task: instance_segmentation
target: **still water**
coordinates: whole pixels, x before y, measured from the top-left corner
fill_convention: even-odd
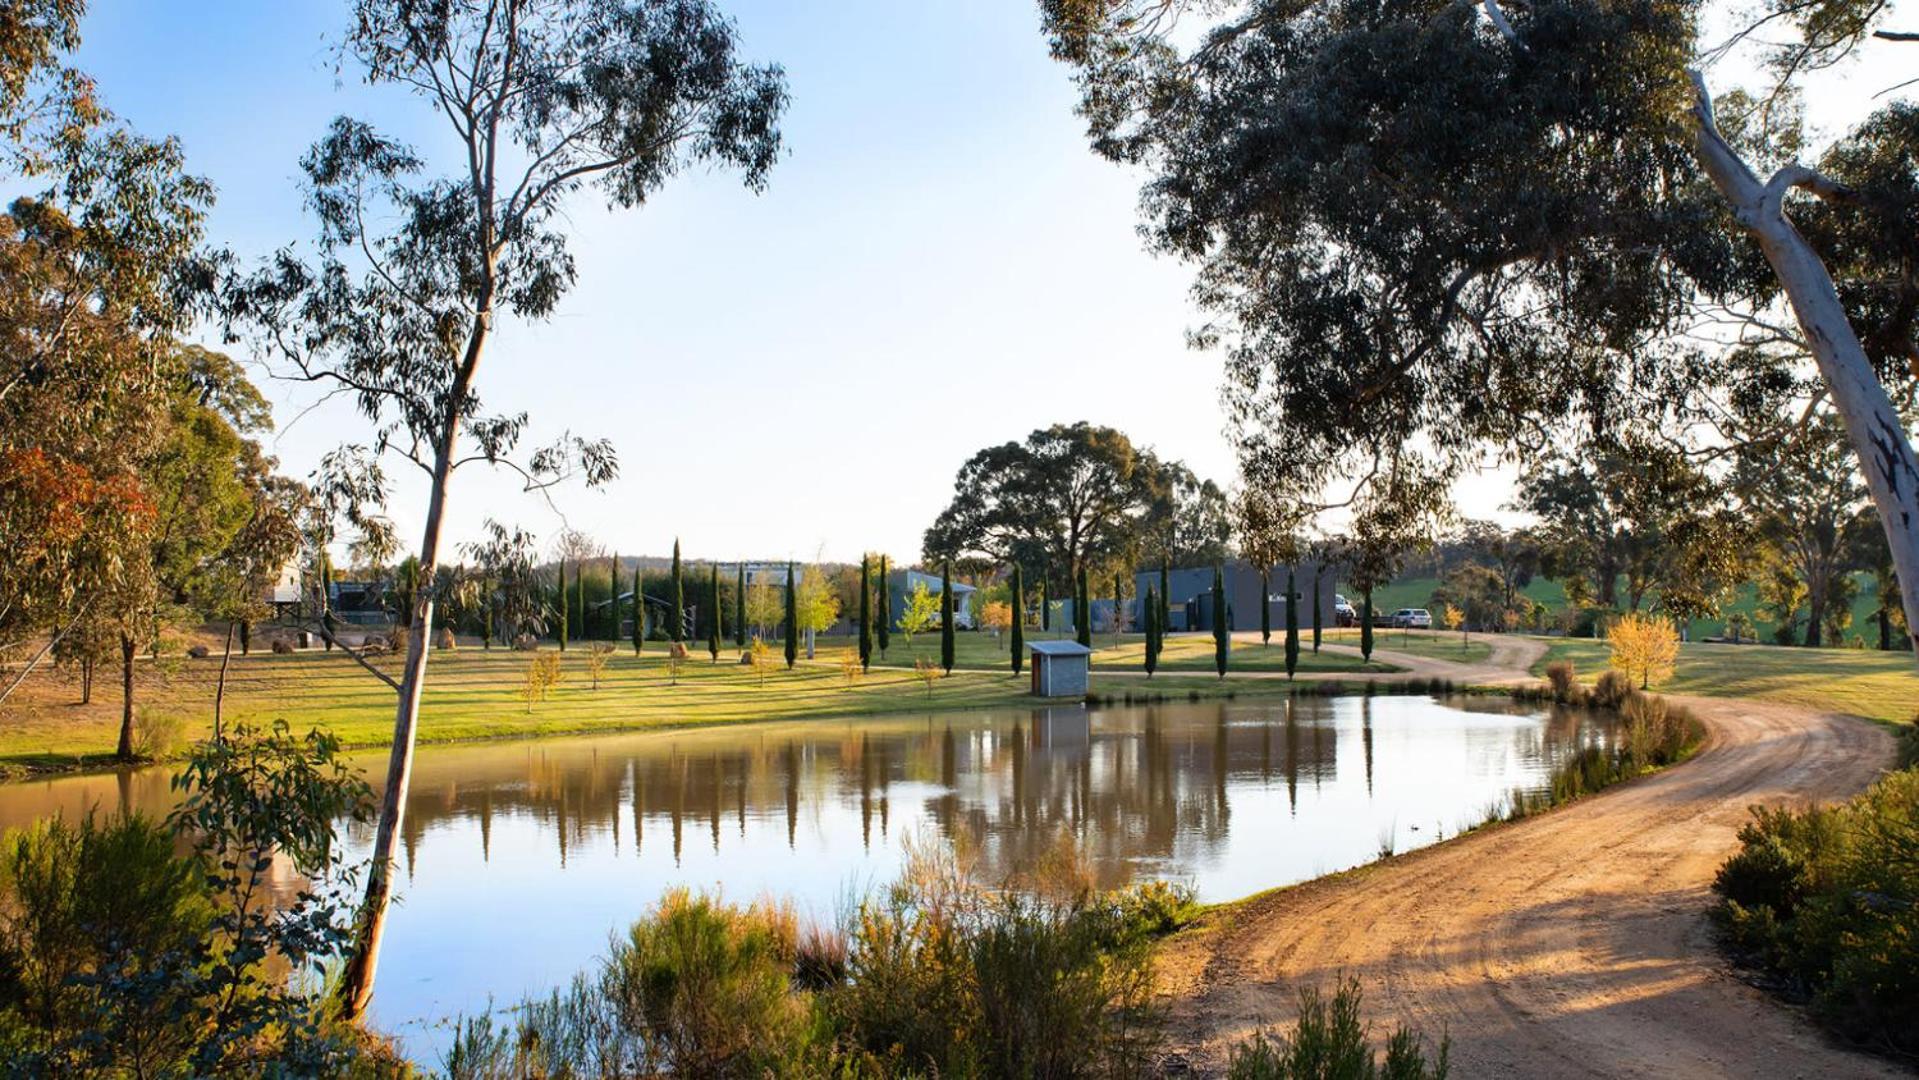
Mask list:
[[[781,724],[421,749],[407,812],[398,903],[389,924],[373,1018],[415,1053],[430,1057],[445,1042],[444,1019],[559,985],[603,953],[608,938],[672,884],[717,890],[737,901],[774,893],[825,921],[898,871],[906,837],[967,838],[988,881],[1005,876],[1070,833],[1105,886],[1158,877],[1190,882],[1204,901],[1226,899],[1373,861],[1387,844],[1404,852],[1473,825],[1516,788],[1537,788],[1566,755],[1609,734],[1601,721],[1576,711],[1516,705],[1503,699],[1392,696],[1086,709],[1078,707]],[[162,815],[173,801],[164,769],[0,785],[0,829],[52,814],[127,807]],[[359,759],[370,772],[384,769],[385,752]],[[349,843],[363,854],[371,837],[360,832]]]

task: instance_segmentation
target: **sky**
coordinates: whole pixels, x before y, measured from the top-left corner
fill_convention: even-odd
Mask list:
[[[783,64],[793,100],[783,123],[786,151],[760,195],[723,172],[689,172],[638,211],[609,212],[589,196],[569,206],[579,281],[549,321],[503,324],[478,377],[488,411],[527,411],[530,447],[567,432],[611,439],[623,461],[619,478],[603,488],[563,487],[544,497],[523,493],[516,477],[471,465],[455,476],[447,514],[453,540],[471,539],[489,516],[549,538],[569,526],[624,554],[666,554],[677,537],[690,557],[849,560],[868,550],[916,559],[922,532],[949,500],[955,471],[975,451],[1059,421],[1103,423],[1225,485],[1234,473],[1219,400],[1220,358],[1187,348],[1184,335],[1204,319],[1188,300],[1189,268],[1148,252],[1138,233],[1137,174],[1088,151],[1068,70],[1049,59],[1030,0],[720,0],[737,22],[745,58]],[[329,53],[347,14],[340,0],[197,0],[193,5],[94,0],[77,63],[97,79],[108,105],[145,134],[179,136],[190,167],[218,188],[208,238],[252,260],[313,235],[298,183],[297,160],[336,114],[351,114],[431,149],[439,135],[424,104],[398,90],[364,88]],[[335,445],[369,439],[372,427],[348,405],[256,367],[253,375],[274,403],[278,430],[267,439],[284,472],[301,478]],[[1813,79],[1808,115],[1838,129],[1872,104],[1858,84],[1891,85],[1889,58]],[[1509,472],[1467,479],[1455,493],[1465,514],[1495,516],[1511,490]],[[409,547],[417,541],[424,478],[402,462],[391,513]]]

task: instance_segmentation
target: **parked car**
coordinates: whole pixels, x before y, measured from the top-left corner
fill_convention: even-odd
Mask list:
[[[1354,607],[1346,597],[1336,593],[1333,606],[1335,626],[1341,628],[1348,628],[1357,625],[1357,614]]]
[[[1431,614],[1427,609],[1409,608],[1403,608],[1394,613],[1390,625],[1395,628],[1422,629],[1431,629],[1433,623]]]

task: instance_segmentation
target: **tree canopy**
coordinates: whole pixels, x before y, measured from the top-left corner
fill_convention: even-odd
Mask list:
[[[1025,440],[982,449],[963,465],[956,479],[954,499],[924,534],[925,559],[1019,564],[1042,575],[1055,592],[1070,590],[1082,570],[1109,568],[1135,558],[1163,553],[1173,559],[1223,553],[1231,533],[1223,495],[1213,483],[1198,481],[1182,463],[1164,461],[1114,429],[1081,422],[1035,430]]]

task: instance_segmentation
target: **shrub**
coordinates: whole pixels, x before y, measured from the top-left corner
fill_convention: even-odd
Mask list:
[[[285,655],[292,654],[297,651],[294,643],[284,638],[276,638],[271,641],[270,650],[277,655]]]
[[[1632,679],[1622,671],[1614,669],[1602,673],[1591,690],[1589,701],[1595,707],[1607,709],[1617,709],[1635,690]]]
[[[1574,665],[1569,661],[1562,660],[1549,663],[1544,672],[1552,690],[1553,699],[1560,703],[1566,703],[1571,700],[1577,686]]]
[[[1919,1053],[1919,1031],[1910,1022],[1919,1012],[1919,858],[1919,771],[1903,770],[1888,774],[1854,802],[1832,808],[1758,809],[1739,835],[1741,849],[1721,867],[1713,886],[1723,899],[1716,914],[1729,942],[1747,961],[1778,975],[1795,995],[1810,1000],[1818,1017],[1846,1037],[1905,1054]]]
[[[211,656],[209,647],[204,644],[197,643],[190,646],[186,651],[187,656],[193,659],[206,659]]]
[[[689,1076],[756,1075],[773,1071],[804,1043],[806,1014],[803,1001],[788,992],[797,947],[797,922],[791,907],[763,904],[738,909],[677,888],[667,893],[648,916],[635,923],[607,963],[605,982],[623,1028],[641,1035],[653,1071]]]
[[[1380,1076],[1392,1080],[1441,1080],[1449,1075],[1450,1039],[1442,1036],[1435,1058],[1429,1061],[1422,1040],[1407,1028],[1398,1028],[1386,1041],[1383,1064],[1369,1041],[1370,1029],[1360,1018],[1362,994],[1356,979],[1342,982],[1328,1003],[1316,988],[1303,988],[1299,994],[1299,1018],[1290,1036],[1261,1032],[1232,1051],[1227,1074],[1231,1080],[1371,1080]]]
[[[181,715],[142,709],[137,715],[134,732],[134,747],[136,756],[150,760],[162,759],[172,754],[182,745],[186,722]]]
[[[1187,890],[1159,883],[1107,894],[1070,886],[1075,874],[1055,868],[1051,884],[1034,892],[977,886],[952,851],[918,848],[898,884],[862,904],[844,929],[801,932],[790,908],[763,904],[741,909],[681,891],[670,893],[616,948],[597,976],[582,976],[566,990],[523,1006],[510,1029],[486,1017],[460,1021],[444,1068],[452,1080],[545,1076],[938,1075],[1056,1077],[1141,1074],[1158,1044],[1158,1016],[1151,990],[1151,940],[1188,918],[1194,901]]]
[[[522,633],[513,638],[512,647],[515,651],[532,652],[537,651],[539,647],[539,639],[531,633]]]
[[[173,784],[184,798],[164,828],[136,817],[45,822],[0,840],[0,1056],[20,1075],[178,1076],[193,1075],[339,1075],[383,1066],[364,1036],[331,1023],[320,1003],[321,974],[344,950],[351,928],[335,841],[338,819],[364,819],[371,801],[365,785],[337,759],[337,742],[323,735],[294,739],[281,724],[266,734],[239,724],[223,742],[200,745]],[[270,905],[260,903],[288,864],[306,886]]]
[[[456,638],[451,628],[447,627],[441,627],[435,636],[434,643],[436,649],[443,650],[454,650],[457,646]]]

